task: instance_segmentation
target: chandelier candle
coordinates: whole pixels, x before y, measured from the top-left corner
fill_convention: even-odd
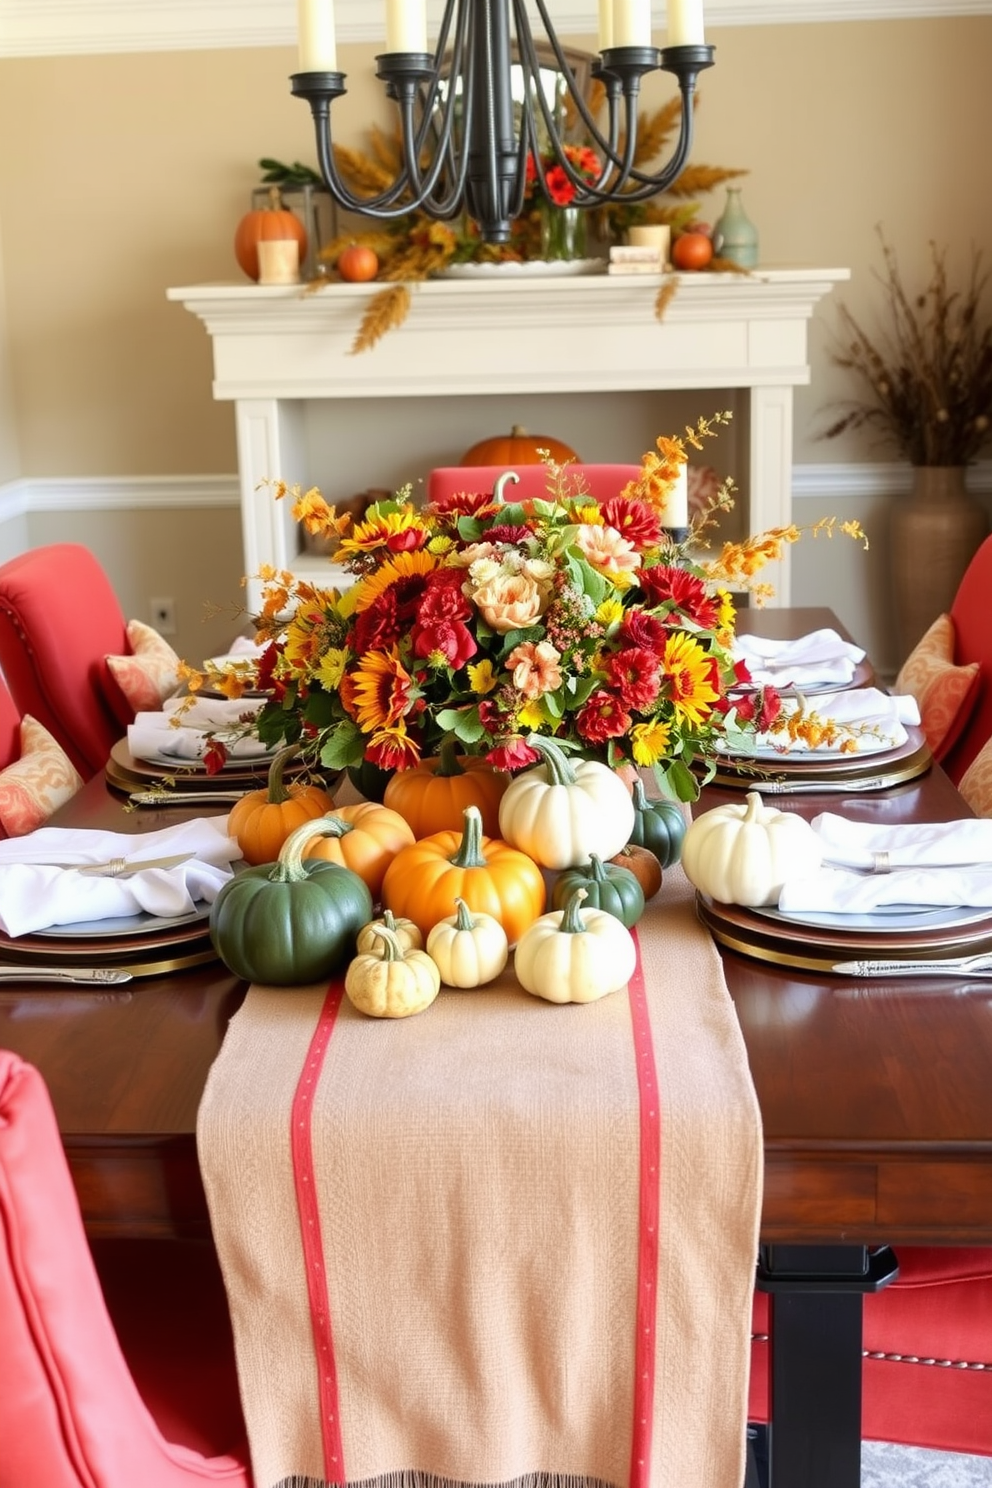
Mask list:
[[[335,56],[332,0],[299,0],[301,70],[291,77],[291,92],[309,102],[314,122],[320,172],[333,199],[344,209],[387,222],[419,209],[439,221],[466,215],[478,225],[483,242],[503,243],[509,240],[511,223],[527,209],[528,163],[538,156],[553,158],[575,190],[570,205],[587,210],[618,201],[630,207],[665,190],[684,168],[692,143],[694,94],[699,73],[714,64],[714,49],[702,42],[702,0],[669,0],[669,45],[661,50],[651,44],[651,0],[603,0],[599,8],[599,55],[591,70],[603,86],[607,119],[601,124],[592,114],[553,27],[545,0],[533,1],[568,98],[567,114],[580,122],[599,170],[581,174],[569,156],[541,77],[548,64],[541,61],[524,0],[446,0],[434,53],[426,50],[425,0],[387,0],[387,51],[376,58],[377,74],[397,106],[403,161],[395,180],[373,197],[355,196],[338,172],[331,132],[331,105],[347,91]],[[681,95],[681,124],[670,159],[652,175],[636,166],[640,79],[658,69],[674,75]]]

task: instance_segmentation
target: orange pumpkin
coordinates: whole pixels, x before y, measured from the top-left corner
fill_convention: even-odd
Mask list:
[[[543,875],[533,860],[501,839],[482,836],[479,808],[470,805],[464,812],[464,831],[444,831],[430,835],[399,852],[386,872],[382,887],[383,906],[415,923],[425,937],[439,921],[455,913],[455,900],[461,898],[472,913],[490,915],[499,921],[512,945],[544,911],[546,896]]]
[[[458,756],[454,740],[444,741],[437,757],[424,760],[416,767],[396,772],[387,783],[382,803],[398,812],[408,823],[417,839],[445,830],[461,831],[464,809],[470,805],[477,805],[482,817],[482,831],[489,836],[497,836],[499,803],[509,783],[509,776],[497,772],[480,757]]]
[[[492,437],[476,443],[464,455],[459,463],[464,466],[503,466],[510,468],[518,465],[541,464],[544,456],[538,451],[546,450],[555,462],[562,464],[568,461],[579,461],[576,452],[562,442],[547,436],[532,436],[521,426],[513,425],[509,436]]]
[[[349,868],[363,879],[375,900],[379,897],[387,869],[401,850],[414,844],[414,835],[408,824],[397,812],[377,803],[363,802],[354,805],[335,807],[328,819],[329,824],[337,824],[337,834],[318,838],[307,845],[305,858],[322,858]]]
[[[241,219],[236,230],[234,248],[236,260],[247,276],[257,282],[260,276],[258,253],[258,241],[295,239],[299,245],[299,259],[302,264],[307,252],[307,234],[302,222],[294,213],[284,207],[278,189],[274,187],[269,192],[269,206],[250,211]]]
[[[661,887],[663,879],[663,872],[660,862],[653,852],[646,848],[629,842],[620,852],[608,860],[613,865],[624,867],[633,872],[640,884],[646,901],[651,899]]]
[[[275,862],[283,845],[293,830],[306,821],[323,815],[334,808],[333,796],[319,785],[303,782],[284,783],[284,772],[288,761],[298,753],[298,746],[292,745],[278,752],[269,766],[267,787],[247,794],[234,805],[229,817],[228,833],[237,840],[245,861],[252,866]]]

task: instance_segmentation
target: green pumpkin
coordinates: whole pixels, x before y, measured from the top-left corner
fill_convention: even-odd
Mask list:
[[[382,804],[386,787],[395,772],[391,770],[386,770],[367,760],[363,760],[359,766],[348,766],[347,773],[349,779],[365,800]]]
[[[635,825],[629,840],[631,844],[645,847],[653,853],[663,868],[671,867],[679,862],[687,825],[681,807],[677,802],[666,799],[648,799],[641,778],[635,777],[633,784],[633,799],[635,814]]]
[[[209,925],[212,944],[227,968],[240,978],[269,985],[298,985],[320,981],[342,966],[353,955],[358,933],[371,918],[373,906],[370,891],[362,879],[348,868],[319,858],[303,860],[303,848],[314,837],[334,830],[325,816],[305,822],[287,837],[276,863],[244,869],[222,887],[211,909]]]
[[[585,889],[583,908],[597,909],[614,916],[629,930],[639,920],[645,909],[644,893],[634,873],[620,865],[605,863],[595,854],[591,854],[589,863],[560,872],[552,893],[552,908],[563,910],[577,889]]]

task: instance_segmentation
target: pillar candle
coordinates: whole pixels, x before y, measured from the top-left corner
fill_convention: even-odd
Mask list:
[[[301,72],[338,71],[337,65],[333,0],[298,0],[299,67]]]
[[[705,44],[702,0],[667,0],[667,42],[668,46],[685,45],[700,45]]]
[[[617,47],[626,46],[650,47],[651,43],[651,0],[615,0],[613,11],[613,35],[612,44]]]
[[[386,53],[427,53],[426,5],[424,0],[387,0],[386,19]]]
[[[294,284],[300,281],[299,264],[299,242],[295,239],[262,239],[257,245],[260,284]]]
[[[613,45],[613,6],[614,0],[599,0],[599,28],[598,39],[600,52],[609,48]]]
[[[688,527],[688,500],[687,463],[681,463],[678,475],[667,493],[661,516],[663,527],[671,529]]]

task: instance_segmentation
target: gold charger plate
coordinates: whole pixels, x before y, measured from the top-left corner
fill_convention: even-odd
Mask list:
[[[112,747],[105,771],[108,782],[117,788],[128,791],[145,788],[166,778],[175,780],[184,791],[230,789],[246,787],[262,787],[266,784],[272,757],[268,756],[251,762],[241,762],[209,775],[203,765],[195,761],[176,761],[171,765],[136,759],[129,751],[126,739],[120,739]],[[301,768],[297,761],[289,761],[285,774],[290,776]]]
[[[852,959],[914,960],[992,949],[992,912],[976,912],[976,917],[923,929],[915,928],[909,915],[904,928],[881,929],[833,929],[803,921],[790,923],[770,918],[746,907],[721,903],[697,891],[697,914],[719,943],[748,956],[785,967],[828,972],[836,962]]]
[[[154,917],[137,915],[133,932],[115,930],[107,935],[94,934],[88,926],[78,935],[72,935],[72,926],[60,927],[54,935],[41,932],[12,938],[0,931],[0,963],[8,965],[64,967],[75,965],[98,965],[130,971],[134,976],[151,976],[218,959],[210,941],[208,909],[195,915],[179,917],[173,925],[165,917],[149,923]]]
[[[815,753],[787,754],[774,761],[749,757],[719,756],[712,783],[730,788],[762,790],[763,785],[776,793],[787,793],[791,785],[808,790],[841,791],[848,786],[861,790],[869,789],[882,790],[915,778],[929,770],[934,760],[921,728],[910,724],[905,743],[892,749],[871,754],[825,755],[817,757]]]

